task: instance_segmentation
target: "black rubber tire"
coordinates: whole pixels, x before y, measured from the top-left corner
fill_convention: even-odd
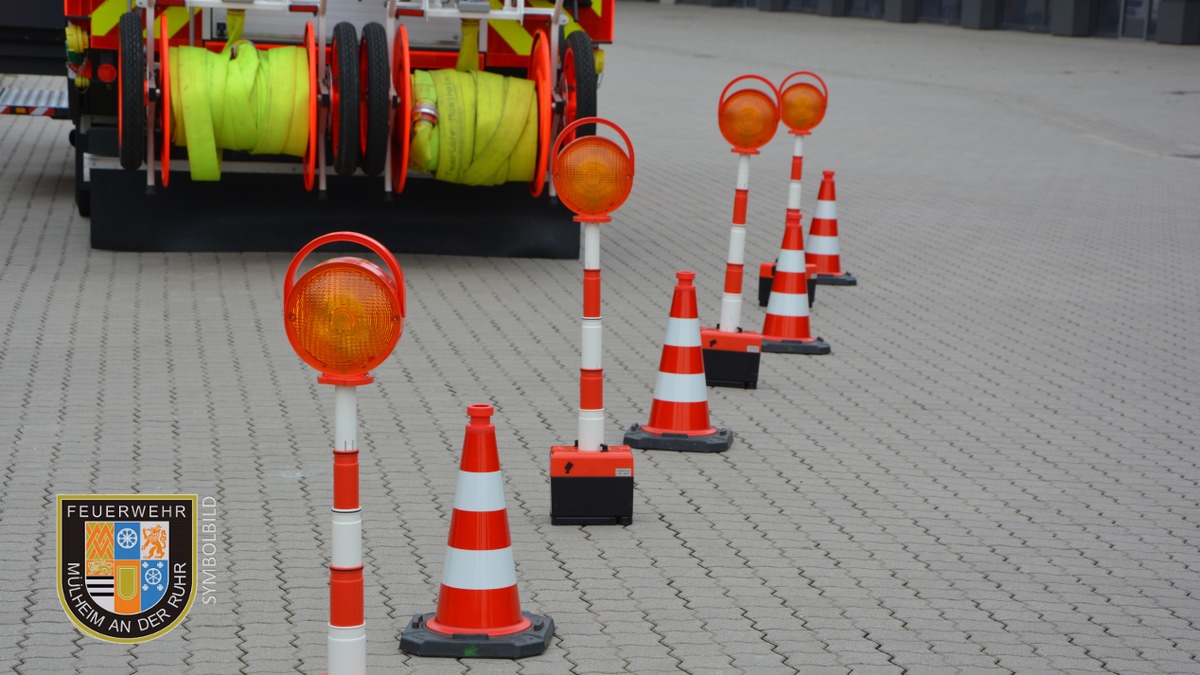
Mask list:
[[[378,176],[383,172],[386,160],[391,109],[389,100],[391,79],[386,32],[380,23],[369,23],[364,26],[360,49],[362,98],[360,103],[362,107],[361,144],[361,167],[368,176]]]
[[[145,158],[146,129],[145,84],[145,69],[146,65],[140,13],[130,12],[121,16],[119,23],[119,40],[120,60],[119,77],[120,133],[119,156],[121,166],[129,171],[141,168]]]
[[[356,171],[359,161],[359,140],[360,130],[358,37],[354,24],[341,22],[334,26],[330,52],[331,90],[339,94],[331,104],[337,106],[337,127],[336,141],[332,143],[332,161],[335,172],[339,175],[351,175]],[[336,78],[332,75],[336,63]]]
[[[563,122],[568,124],[575,119],[597,116],[597,96],[598,80],[595,65],[593,46],[589,36],[581,29],[570,34],[565,41],[565,52],[570,52],[574,61],[575,96],[576,106],[574,118]],[[576,136],[587,136],[594,135],[596,131],[594,123],[577,128]],[[565,92],[569,96],[572,92]]]
[[[75,199],[78,211],[81,216],[90,217],[91,200],[90,187],[85,184],[83,178],[83,158],[86,146],[86,138],[77,133],[74,141],[75,163],[75,181],[74,185],[75,191]]]

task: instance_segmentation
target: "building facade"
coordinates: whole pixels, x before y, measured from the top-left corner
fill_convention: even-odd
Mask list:
[[[754,6],[763,11],[794,11],[829,16],[847,16],[880,19],[897,22],[928,22],[952,24],[971,29],[1004,29],[1043,32],[1058,36],[1079,37],[1089,36],[1140,39],[1170,44],[1200,44],[1200,0],[676,0],[681,3],[714,6]]]

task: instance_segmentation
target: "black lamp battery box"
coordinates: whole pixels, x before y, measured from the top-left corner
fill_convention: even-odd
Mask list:
[[[633,470],[633,456],[629,446],[610,445],[599,451],[580,451],[576,446],[555,446],[551,448],[550,482],[551,486],[551,524],[556,525],[629,525],[632,521],[634,479]]]
[[[762,349],[762,337],[759,333],[745,332],[726,332],[713,329],[701,329],[701,338],[704,367],[707,385],[752,389],[757,389],[758,376]]]

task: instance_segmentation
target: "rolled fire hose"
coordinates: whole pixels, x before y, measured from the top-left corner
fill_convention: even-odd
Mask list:
[[[417,70],[412,73],[414,122],[409,164],[412,169],[433,174],[437,180],[468,185],[496,185],[507,182],[528,182],[534,178],[537,156],[538,112],[535,84],[530,80],[503,76],[478,70],[478,20],[465,20],[463,24],[463,36],[457,68],[434,71]]]
[[[308,143],[308,103],[310,92],[307,51],[301,47],[283,47],[261,50],[241,37],[244,13],[231,11],[227,18],[230,38],[220,54],[196,47],[170,47],[172,139],[175,144],[187,146],[191,177],[195,181],[219,181],[221,150],[243,150],[255,154],[279,154],[303,157]]]

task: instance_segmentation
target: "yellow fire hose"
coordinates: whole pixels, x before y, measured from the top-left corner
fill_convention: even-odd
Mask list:
[[[434,71],[413,71],[412,78],[415,119],[409,163],[412,169],[434,174],[437,180],[468,185],[495,185],[507,182],[529,182],[536,171],[538,118],[536,89],[533,81],[478,71],[478,20],[465,20],[457,68]]]
[[[192,180],[200,181],[219,181],[221,150],[228,149],[263,154],[305,155],[308,138],[308,101],[310,92],[307,51],[301,47],[284,47],[262,50],[240,38],[245,14],[231,11],[227,18],[230,38],[222,52],[216,53],[197,47],[171,47],[170,65],[172,141],[187,148]]]

